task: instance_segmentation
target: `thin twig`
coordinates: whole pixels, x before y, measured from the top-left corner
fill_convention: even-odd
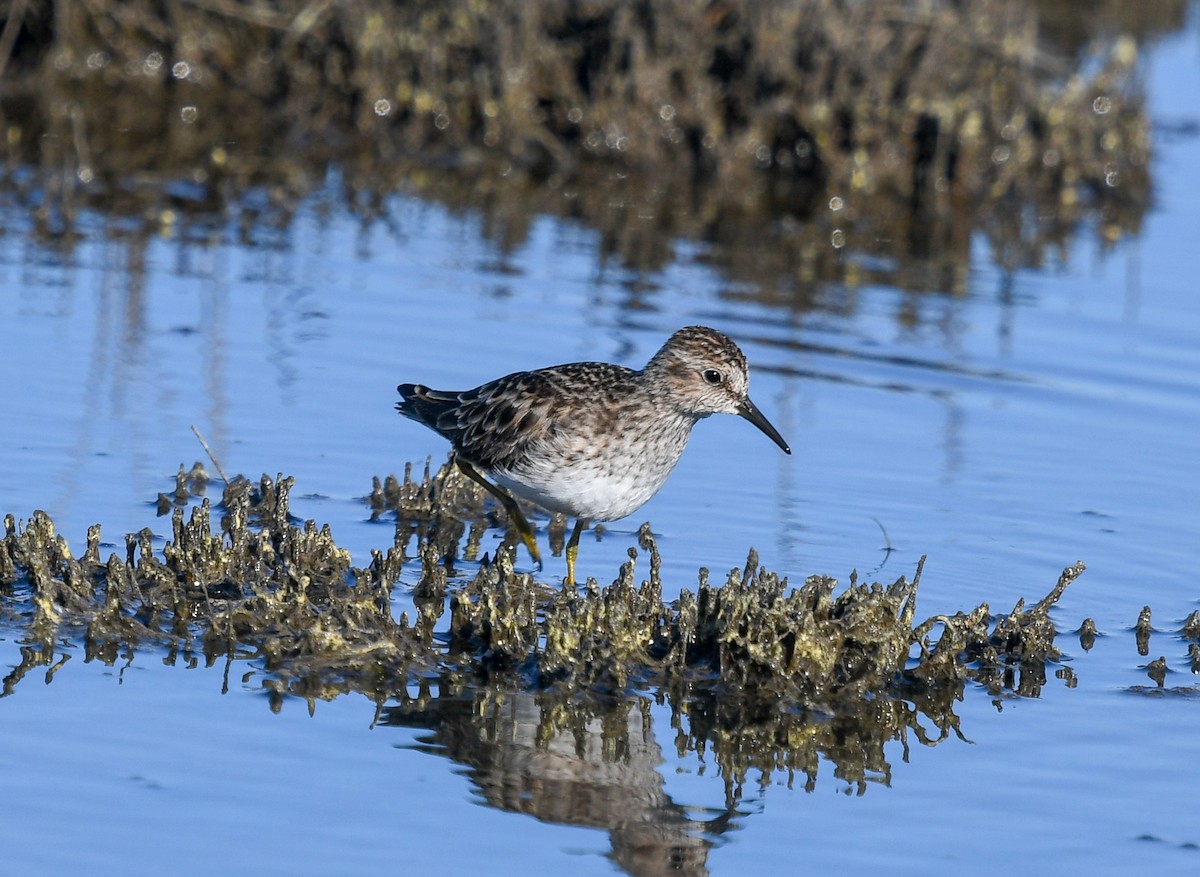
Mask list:
[[[221,479],[228,485],[229,481],[220,464],[203,436],[194,424],[191,428],[209,457],[217,471]]]

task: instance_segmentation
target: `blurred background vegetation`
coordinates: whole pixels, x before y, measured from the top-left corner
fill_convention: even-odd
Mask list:
[[[0,140],[4,149],[0,196],[10,209],[27,209],[40,245],[69,249],[85,216],[133,246],[163,232],[200,242],[231,227],[249,235],[257,225],[286,226],[307,195],[330,191],[366,223],[386,217],[389,196],[399,191],[482,212],[485,232],[503,248],[519,246],[538,214],[563,216],[600,232],[604,255],[641,272],[667,263],[679,238],[706,243],[715,265],[762,297],[799,307],[811,306],[826,281],[868,282],[873,271],[907,290],[963,291],[972,236],[982,233],[997,263],[1010,269],[1065,257],[1065,244],[1084,228],[1106,245],[1137,231],[1150,202],[1151,136],[1137,64],[1146,43],[1184,24],[1186,0],[1141,5],[1025,0],[881,0],[581,2],[334,2],[327,0],[11,0],[0,5]]]

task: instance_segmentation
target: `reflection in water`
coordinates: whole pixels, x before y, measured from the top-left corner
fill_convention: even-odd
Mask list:
[[[732,809],[707,819],[694,818],[695,810],[676,803],[665,791],[663,778],[658,770],[664,759],[654,732],[649,700],[638,699],[615,704],[603,713],[570,716],[570,722],[555,728],[553,718],[571,709],[566,704],[528,692],[484,688],[448,694],[383,709],[381,719],[383,724],[427,728],[433,732],[422,741],[426,750],[467,766],[469,776],[487,805],[554,823],[605,830],[610,835],[613,861],[631,875],[704,874],[709,847],[741,814]]]
[[[723,697],[700,688],[688,700],[676,701],[671,693],[599,699],[561,687],[535,692],[502,684],[465,685],[458,675],[442,675],[433,683],[421,679],[418,694],[371,692],[381,705],[376,724],[429,729],[418,748],[464,766],[486,805],[557,824],[603,830],[610,836],[612,860],[630,875],[705,874],[709,849],[751,813],[739,807],[749,783],[761,788],[783,782],[791,789],[799,778],[805,791],[815,791],[822,762],[832,767],[832,776],[861,795],[873,784],[890,785],[892,772],[886,744],[896,742],[905,761],[912,742],[931,747],[953,736],[964,739],[952,707],[962,692],[914,694],[915,700],[883,699],[846,714],[808,711],[797,705]],[[725,807],[717,810],[675,800],[665,790],[661,767],[666,759],[659,742],[673,732],[673,760],[694,759],[693,773],[701,773],[711,760],[724,787]],[[71,656],[49,644],[23,646],[21,663],[4,681],[4,696],[36,669],[48,684]],[[166,662],[192,668],[224,658],[223,694],[241,661],[170,648]],[[86,659],[126,667],[133,662],[135,649],[108,643],[87,650]],[[292,679],[291,694],[308,699],[311,710],[316,698],[329,699],[342,692]],[[669,727],[655,727],[656,703],[670,706]],[[271,701],[277,709],[281,704],[277,689]]]
[[[807,792],[815,789],[821,761],[832,764],[834,776],[863,795],[870,783],[891,784],[891,766],[885,751],[886,743],[899,742],[906,760],[910,739],[931,747],[953,735],[962,738],[950,699],[918,705],[886,699],[852,715],[809,711],[766,700],[757,703],[741,698],[723,698],[710,690],[680,702],[667,693],[605,701],[558,690],[531,692],[496,686],[468,687],[442,676],[435,696],[423,684],[421,694],[380,710],[382,724],[430,729],[421,748],[469,767],[468,775],[489,806],[567,825],[602,829],[610,835],[613,860],[632,875],[705,874],[708,849],[749,814],[739,808],[748,781],[762,788],[783,780],[790,789],[798,776]],[[670,731],[655,727],[653,703],[670,705],[676,759],[713,760],[725,787],[726,808],[697,819],[698,808],[666,794],[660,768],[665,760],[659,743]]]
[[[537,692],[502,682],[465,683],[460,672],[413,680],[411,686],[395,691],[396,679],[372,690],[292,677],[282,689],[267,679],[274,710],[289,696],[307,700],[310,706],[357,690],[379,703],[376,725],[429,729],[418,749],[464,766],[485,805],[557,824],[603,830],[610,838],[612,860],[629,875],[706,874],[709,850],[753,813],[739,805],[746,795],[777,783],[814,792],[823,766],[857,795],[892,782],[891,750],[907,762],[910,745],[934,746],[948,739],[965,739],[952,706],[964,696],[961,689],[938,690],[911,683],[903,698],[881,698],[844,712],[813,711],[775,700],[725,696],[711,686],[600,698],[559,685]],[[165,663],[190,668],[223,663],[222,691],[262,676],[263,655],[198,652],[172,645],[164,654]],[[713,808],[677,800],[666,792],[661,766],[669,760],[691,773],[705,776],[710,763],[724,788],[725,807]],[[46,642],[21,646],[21,662],[3,681],[3,696],[11,695],[21,681],[35,674],[48,685],[71,659],[71,649]],[[126,669],[137,653],[153,646],[89,641],[83,659]],[[1015,680],[1012,670],[997,675],[984,686],[1002,695]],[[1040,687],[1019,684],[1016,691],[1037,697]],[[674,751],[664,754],[661,741],[669,740]]]

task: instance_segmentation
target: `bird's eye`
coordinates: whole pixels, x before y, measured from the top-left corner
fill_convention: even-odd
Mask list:
[[[711,385],[717,385],[721,384],[723,380],[723,376],[721,372],[712,368],[703,370],[702,376],[707,383]]]

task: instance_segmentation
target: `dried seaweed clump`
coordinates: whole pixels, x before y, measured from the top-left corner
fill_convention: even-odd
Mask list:
[[[483,668],[520,668],[536,686],[564,685],[588,691],[614,691],[654,684],[680,691],[708,687],[720,697],[806,709],[827,708],[876,696],[941,688],[957,690],[972,678],[997,689],[1007,687],[996,676],[1021,670],[1030,675],[1021,692],[1036,695],[1035,678],[1044,682],[1044,665],[1059,658],[1047,610],[1084,568],[1082,562],[1065,570],[1056,587],[1028,612],[1020,602],[1012,614],[993,620],[985,604],[970,613],[936,617],[912,627],[920,570],[911,582],[902,577],[889,586],[861,584],[854,575],[844,590],[829,576],[813,576],[789,592],[786,579],[761,567],[753,550],[743,570],[732,570],[723,586],[712,586],[704,569],[698,591],[683,590],[674,604],[663,604],[657,547],[645,524],[638,537],[650,556],[650,577],[635,585],[635,550],[612,585],[601,588],[591,579],[584,590],[562,589],[552,593],[528,576],[515,575],[504,556],[452,596],[451,627],[458,647],[474,654]],[[926,637],[939,624],[943,633],[932,646]]]
[[[394,544],[359,570],[325,527],[291,522],[291,478],[234,479],[223,488],[219,527],[214,527],[211,501],[173,511],[171,536],[157,551],[149,528],[127,536],[125,556],[100,560],[100,527],[89,529],[87,549],[78,560],[41,511],[21,527],[8,515],[0,565],[6,615],[28,627],[32,641],[50,644],[58,627],[81,630],[89,654],[113,658],[120,649],[151,641],[178,651],[202,650],[210,663],[220,655],[257,658],[275,679],[372,691],[403,689],[409,680],[450,668],[490,677],[513,675],[540,690],[555,686],[578,692],[621,692],[651,684],[685,695],[705,688],[728,700],[828,708],[914,689],[959,689],[968,678],[990,679],[990,669],[1036,666],[1057,657],[1047,610],[1083,567],[1071,567],[1050,594],[1027,612],[1020,606],[989,629],[988,607],[952,617],[939,616],[912,627],[919,575],[885,587],[852,581],[843,591],[828,577],[812,577],[791,591],[785,578],[760,567],[756,554],[717,587],[702,569],[698,591],[683,590],[672,604],[663,603],[659,553],[647,525],[639,533],[640,546],[649,556],[649,578],[636,582],[637,549],[608,587],[590,580],[584,589],[550,588],[513,569],[511,549],[503,549],[467,582],[452,578],[445,561],[458,555],[463,514],[483,514],[478,490],[445,465],[434,475],[377,485],[370,502],[400,509]],[[392,591],[403,565],[418,556],[423,570],[415,588],[418,623],[393,619]],[[449,603],[448,644],[436,643],[432,634]],[[931,646],[927,636],[939,625],[943,633]],[[407,553],[415,534],[417,551]]]
[[[32,667],[50,663],[59,629],[82,640],[88,656],[111,662],[139,646],[166,647],[172,659],[181,653],[191,662],[198,651],[211,663],[221,656],[258,659],[268,672],[290,673],[316,665],[322,674],[356,673],[377,654],[409,656],[419,650],[414,632],[391,621],[389,589],[375,586],[370,576],[353,576],[349,553],[335,544],[329,529],[309,521],[299,526],[290,522],[291,477],[254,481],[238,478],[224,486],[219,527],[213,527],[213,508],[207,498],[192,508],[187,521],[183,507],[173,509],[171,537],[158,550],[149,527],[127,536],[124,558],[114,553],[105,562],[100,559],[100,526],[89,528],[87,550],[77,560],[47,515],[38,511],[22,527],[8,514],[0,556],[0,586],[7,617],[29,630],[22,664],[5,682],[6,692]]]

